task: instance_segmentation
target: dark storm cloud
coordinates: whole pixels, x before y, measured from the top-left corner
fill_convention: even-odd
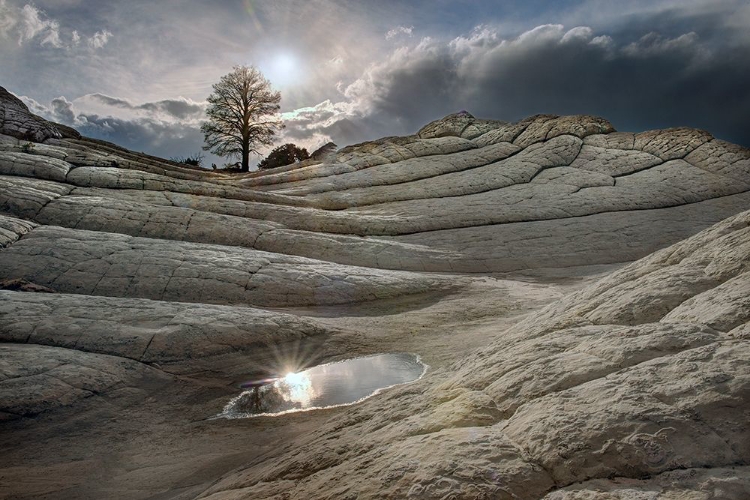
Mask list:
[[[609,119],[621,130],[633,130],[684,125],[707,129],[718,137],[750,146],[750,50],[746,45],[728,44],[721,46],[704,43],[696,32],[688,32],[670,38],[655,32],[647,33],[635,40],[622,42],[583,26],[568,30],[559,25],[545,25],[530,30],[513,39],[504,39],[492,28],[480,27],[471,34],[448,41],[425,39],[415,46],[397,50],[385,60],[370,67],[361,78],[349,86],[345,92],[348,102],[368,120],[386,125],[377,132],[414,131],[430,120],[464,109],[480,117],[515,120],[537,113],[571,114],[582,113],[599,115]],[[322,128],[330,130],[331,118],[321,111]],[[351,113],[342,113],[340,117],[352,120]],[[316,128],[307,124],[305,130],[312,133]]]
[[[72,103],[62,96],[52,100],[50,112],[54,121],[66,124],[73,125],[75,121],[75,115],[72,107]]]
[[[153,103],[149,103],[139,106],[138,109],[142,109],[153,112],[160,113],[164,113],[170,115],[179,120],[185,120],[191,118],[197,118],[202,119],[205,112],[205,106],[198,103],[191,102],[185,99],[171,99],[169,100],[164,100]]]
[[[76,118],[76,128],[87,136],[114,142],[122,146],[135,151],[141,151],[167,158],[191,156],[200,152],[203,136],[194,126],[161,122],[156,120],[144,119],[127,120],[110,117],[80,114]]]
[[[97,100],[107,105],[127,109],[131,109],[134,107],[126,100],[112,97],[97,93],[88,95],[91,98]]]
[[[184,98],[176,99],[169,99],[137,105],[133,104],[127,100],[96,93],[84,97],[98,101],[105,105],[127,110],[136,111],[146,111],[151,113],[168,115],[173,118],[178,120],[203,119],[205,111],[205,105],[201,103],[197,103]]]
[[[74,127],[86,136],[106,140],[136,151],[141,151],[168,158],[192,156],[201,152],[203,136],[199,129],[200,123],[204,116],[203,104],[190,102],[183,99],[152,102],[135,105],[125,100],[99,94],[92,94],[70,101],[61,96],[52,100],[48,107],[26,96],[20,96],[31,111],[53,121]],[[221,163],[219,159],[207,153],[206,164]],[[127,110],[128,117],[117,116],[117,110]]]

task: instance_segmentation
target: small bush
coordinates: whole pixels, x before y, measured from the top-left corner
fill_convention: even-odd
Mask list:
[[[204,158],[203,154],[199,152],[191,156],[183,157],[178,156],[176,157],[171,157],[170,160],[177,163],[181,163],[187,165],[200,167],[202,162]]]
[[[218,168],[219,171],[229,173],[239,173],[243,172],[242,166],[240,162],[236,162],[238,163],[227,163],[222,166],[223,167]]]
[[[305,148],[300,148],[294,144],[288,143],[276,148],[264,159],[258,164],[258,169],[263,170],[287,165],[304,160],[309,158],[309,154]]]

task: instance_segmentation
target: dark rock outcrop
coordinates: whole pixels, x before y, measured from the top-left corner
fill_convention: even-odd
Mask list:
[[[0,86],[0,133],[23,140],[34,142],[42,142],[49,138],[62,138],[62,133],[51,124],[45,120],[37,116],[30,113],[27,106],[19,99]]]

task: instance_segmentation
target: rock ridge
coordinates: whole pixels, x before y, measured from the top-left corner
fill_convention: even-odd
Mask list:
[[[334,145],[299,165],[237,175],[192,168],[95,140],[31,114],[22,101],[0,87],[0,289],[0,322],[0,445],[7,462],[0,466],[2,490],[15,498],[375,498],[483,498],[518,499],[647,498],[743,499],[750,496],[750,348],[750,151],[689,127],[618,133],[606,119],[585,115],[536,115],[514,123],[479,119],[464,111],[436,120],[407,137],[389,137],[337,149]],[[266,379],[324,362],[383,352],[414,352],[433,367],[418,382],[389,389],[355,405],[273,418],[213,419],[231,398]]]

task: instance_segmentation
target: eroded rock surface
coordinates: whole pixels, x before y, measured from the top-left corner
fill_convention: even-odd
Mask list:
[[[201,304],[60,294],[49,296],[0,290],[0,341],[44,345],[117,356],[147,363],[178,363],[244,349],[254,355],[254,351],[325,334],[327,330],[311,320],[287,314],[274,313],[260,309]]]
[[[230,475],[204,493],[201,498],[219,499],[242,498],[248,494],[319,498],[348,495],[438,498],[600,498],[623,498],[653,494],[643,498],[666,498],[691,492],[698,498],[742,498],[749,490],[750,430],[745,423],[750,412],[750,359],[747,330],[750,314],[745,291],[750,270],[750,212],[744,212],[676,245],[657,252],[552,305],[512,327],[487,348],[407,388],[398,389],[329,421],[307,444],[269,463],[262,463]]]
[[[64,293],[92,295],[147,298],[155,300],[244,305],[279,306],[343,304],[451,288],[460,284],[460,279],[436,275],[429,275],[338,265],[310,259],[241,248],[180,242],[149,238],[135,238],[119,234],[69,229],[42,225],[3,251],[0,279],[22,278]]]
[[[186,167],[84,138],[48,138],[31,146],[6,135],[0,144],[0,206],[4,213],[43,224],[156,238],[247,247],[346,264],[395,270],[485,272],[544,266],[558,258],[571,265],[628,261],[687,236],[746,207],[750,189],[750,151],[715,139],[706,132],[683,128],[637,133],[617,133],[608,122],[597,117],[540,115],[514,123],[479,120],[464,112],[433,122],[413,136],[387,138],[347,147],[292,169],[285,168],[236,176]],[[611,214],[613,240],[607,244],[598,227],[598,214]],[[551,238],[523,237],[545,221],[551,221]],[[626,223],[635,236],[625,247],[617,240],[618,229]],[[597,251],[571,247],[570,241],[597,239]],[[702,214],[707,206],[709,215],[703,215],[691,230],[685,222],[686,213]],[[487,234],[501,246],[484,245],[474,234]],[[655,230],[660,220],[682,230]],[[517,235],[508,239],[495,236],[510,230]],[[519,261],[518,254],[536,256]]]
[[[7,420],[20,417],[29,417],[64,406],[74,404],[82,399],[89,398],[129,386],[138,386],[138,379],[158,371],[140,363],[112,356],[102,356],[73,349],[60,348],[34,344],[22,345],[11,343],[2,343],[0,347],[0,420]],[[168,377],[158,374],[162,379]]]
[[[50,138],[62,138],[63,134],[55,125],[30,113],[27,106],[19,99],[5,89],[0,86],[0,133],[27,141],[40,142]]]
[[[31,114],[21,101],[0,87],[0,279],[10,290],[0,290],[0,416],[6,426],[0,441],[8,465],[0,465],[0,489],[15,497],[78,498],[501,498],[524,499],[633,498],[746,498],[749,490],[750,410],[750,151],[694,129],[678,128],[637,133],[617,132],[605,119],[588,116],[537,115],[514,123],[477,119],[464,111],[430,123],[412,136],[385,138],[326,152],[295,166],[237,175],[192,168],[85,137]],[[425,378],[354,406],[277,420],[211,421],[245,380],[284,373],[321,361],[374,353],[387,349],[421,353],[436,365]],[[591,286],[580,289],[599,263],[622,267]],[[551,302],[567,286],[577,291],[522,319],[515,316]],[[496,272],[515,273],[499,284]]]

